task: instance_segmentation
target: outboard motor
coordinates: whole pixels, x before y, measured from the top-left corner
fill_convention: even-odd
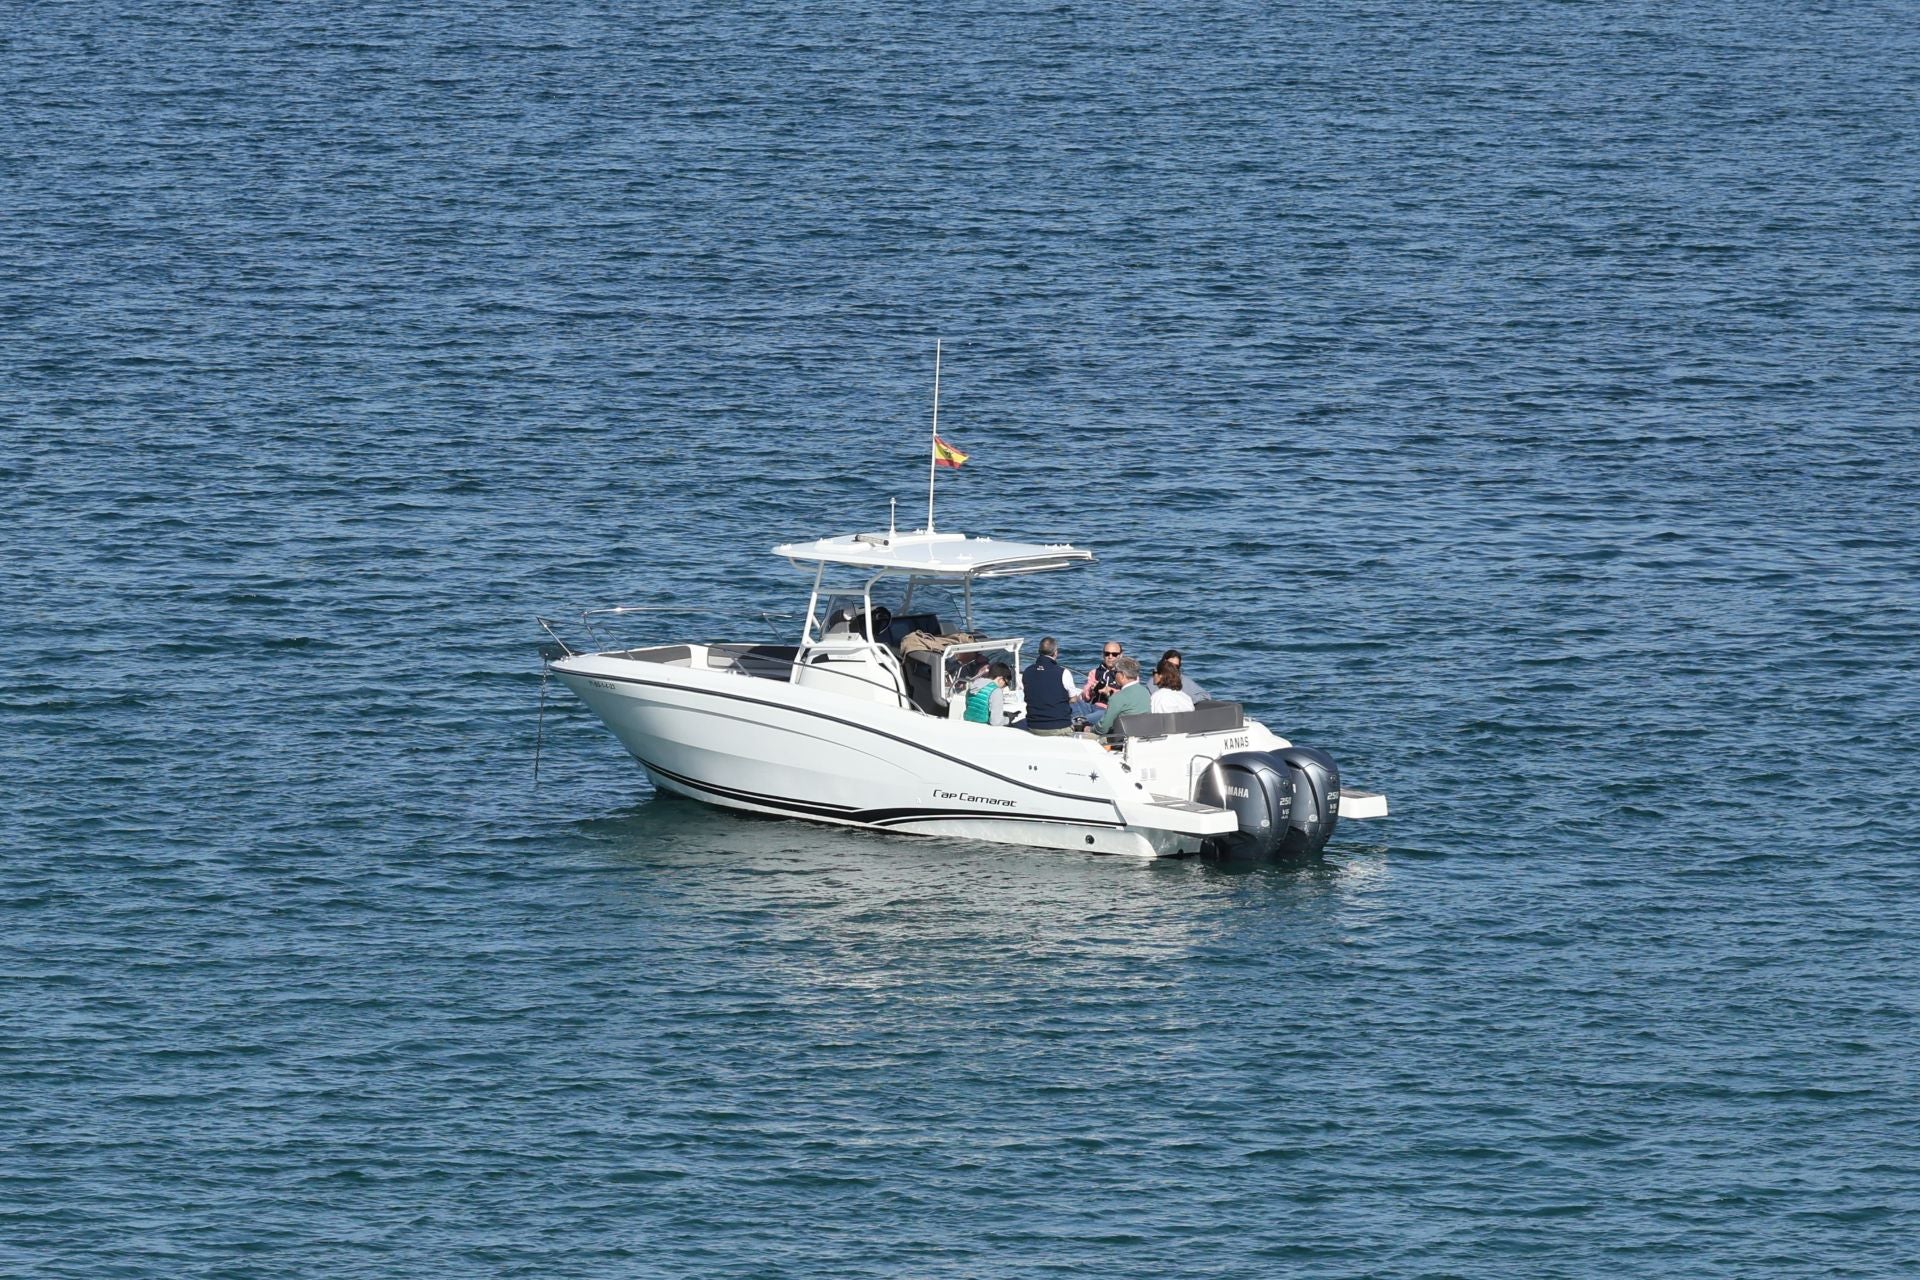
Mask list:
[[[1221,757],[1198,778],[1193,799],[1235,813],[1240,830],[1220,842],[1231,852],[1258,857],[1307,857],[1319,854],[1331,838],[1338,820],[1339,783],[1337,766],[1327,753],[1308,747],[1291,747],[1272,752],[1234,752]]]
[[[1281,852],[1291,832],[1290,822],[1294,798],[1294,784],[1287,766],[1275,753],[1247,751],[1226,754],[1217,759],[1198,779],[1193,800],[1234,813],[1238,820],[1238,832],[1220,841],[1230,852],[1257,857],[1271,856]]]
[[[1328,754],[1315,748],[1292,746],[1269,754],[1284,762],[1290,773],[1294,794],[1290,825],[1283,853],[1288,856],[1312,856],[1321,853],[1337,827],[1340,786],[1337,765]]]

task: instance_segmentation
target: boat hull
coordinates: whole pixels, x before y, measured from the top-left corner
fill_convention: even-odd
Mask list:
[[[787,683],[726,673],[592,655],[556,663],[553,670],[595,711],[662,789],[725,808],[888,831],[1101,853],[1164,856],[1196,851],[1207,833],[1139,820],[1141,794],[1117,755],[1086,739],[1039,737],[1004,728],[936,719],[906,709],[864,704]]]

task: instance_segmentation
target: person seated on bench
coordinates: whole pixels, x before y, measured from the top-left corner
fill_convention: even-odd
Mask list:
[[[1090,669],[1084,686],[1073,705],[1073,714],[1089,721],[1097,720],[1105,711],[1111,694],[1119,687],[1113,666],[1123,654],[1123,645],[1117,641],[1109,641],[1104,646],[1101,660]]]
[[[1004,705],[1004,690],[1013,683],[1013,672],[1006,663],[996,662],[969,687],[964,718],[971,722],[1000,726],[1008,724]]]
[[[1026,727],[1029,732],[1043,736],[1065,735],[1071,731],[1073,695],[1078,691],[1070,672],[1057,662],[1058,643],[1054,637],[1048,636],[1040,641],[1038,658],[1024,672],[1024,683],[1027,705]]]
[[[1181,684],[1173,686],[1184,691],[1192,702],[1196,703],[1210,699],[1209,695],[1200,687],[1198,683],[1184,673],[1182,655],[1178,649],[1170,649],[1165,652],[1156,668],[1156,673],[1170,663],[1176,673],[1181,676]]]
[[[1150,710],[1156,713],[1174,713],[1194,710],[1194,699],[1183,690],[1178,656],[1171,658],[1163,658],[1154,673],[1153,680],[1154,687],[1150,699]]]
[[[1139,683],[1139,663],[1131,657],[1121,656],[1113,664],[1112,671],[1118,688],[1108,701],[1107,708],[1094,727],[1097,733],[1108,734],[1123,715],[1149,712],[1151,699],[1146,687]]]

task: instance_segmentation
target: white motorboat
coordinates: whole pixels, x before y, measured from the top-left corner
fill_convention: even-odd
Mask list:
[[[989,635],[974,628],[974,587],[1010,577],[1066,569],[1093,560],[1089,551],[1068,545],[999,541],[930,530],[853,534],[778,546],[773,552],[812,574],[812,590],[798,642],[670,643],[578,653],[548,624],[550,669],[589,705],[663,789],[727,808],[868,828],[1100,853],[1170,856],[1217,848],[1283,855],[1318,854],[1341,819],[1385,817],[1382,795],[1342,788],[1335,764],[1323,752],[1293,745],[1247,717],[1238,702],[1202,701],[1192,711],[1122,716],[1109,735],[1044,736],[964,718],[968,682],[987,662],[1006,661],[1016,676],[1004,700],[1016,725],[1024,709],[1023,636]],[[957,598],[959,618],[941,617],[942,594]]]

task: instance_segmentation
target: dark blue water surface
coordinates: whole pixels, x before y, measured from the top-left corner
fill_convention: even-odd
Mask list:
[[[0,18],[0,844],[0,1272],[40,1276],[1892,1276],[1920,1274],[1920,482],[1920,25],[1911,4],[1036,6],[221,5],[13,4]],[[1096,567],[982,594],[996,630],[1060,634],[1079,668],[1110,635],[1144,652],[1179,643],[1200,679],[1393,797],[1392,820],[1343,826],[1324,862],[1296,867],[1134,862],[748,820],[665,799],[576,701],[552,690],[536,787],[540,615],[616,603],[731,608],[740,619],[655,619],[653,636],[753,638],[805,598],[774,542],[919,520],[934,337],[946,338],[941,429],[974,459],[942,484],[945,521],[978,533],[1073,538],[1100,553]]]

